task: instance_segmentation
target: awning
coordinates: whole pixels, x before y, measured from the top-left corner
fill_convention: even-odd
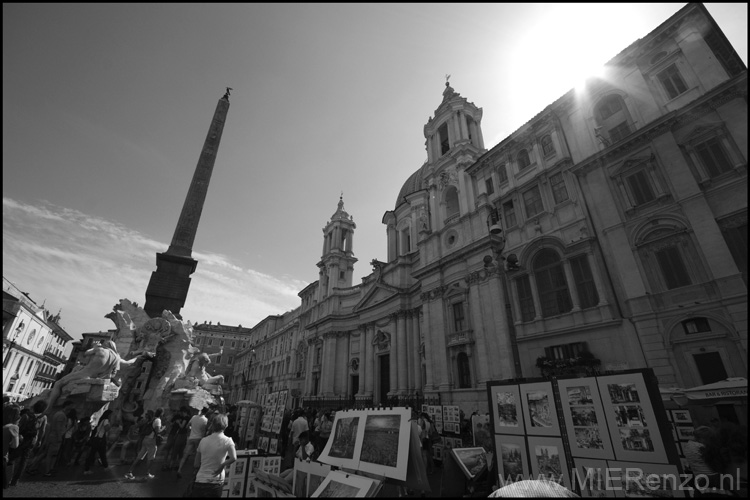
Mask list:
[[[735,377],[714,383],[700,386],[689,389],[685,389],[684,393],[690,401],[711,403],[726,399],[735,399],[742,398],[747,399],[748,395],[747,379],[740,377]]]

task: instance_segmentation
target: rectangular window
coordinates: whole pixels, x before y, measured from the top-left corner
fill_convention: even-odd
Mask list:
[[[232,341],[231,343],[231,347],[234,348],[236,347],[236,341]]]
[[[214,339],[210,339],[208,342],[209,347],[210,346],[213,346],[214,344]]]
[[[583,309],[593,307],[597,305],[599,300],[588,259],[586,255],[581,256],[570,259],[574,279],[579,297],[580,307]]]
[[[609,130],[610,140],[614,143],[619,141],[623,139],[631,133],[630,127],[626,121],[615,126]]]
[[[226,341],[222,340],[220,342],[220,347],[224,347],[225,342]]]
[[[521,317],[522,321],[532,321],[535,316],[535,312],[533,298],[530,283],[529,276],[524,276],[517,279],[516,281],[519,298],[521,313]]]
[[[232,365],[233,361],[233,357],[231,354],[228,358],[228,364],[231,365]]]
[[[577,342],[574,343],[549,347],[545,347],[545,356],[552,359],[561,360],[580,356],[586,349],[585,342]]]
[[[658,78],[662,84],[670,99],[672,99],[687,91],[687,87],[676,66],[677,65],[672,64],[665,70],[658,74]]]
[[[556,205],[569,199],[569,198],[562,174],[561,172],[550,177],[550,183],[552,190],[554,200]]]
[[[748,243],[748,229],[747,222],[737,227],[723,229],[722,233],[737,266],[742,275],[745,282],[747,284]]]
[[[490,195],[494,193],[494,188],[493,179],[488,177],[485,181],[486,191],[487,195]]]
[[[702,333],[711,331],[710,325],[707,318],[693,318],[692,319],[683,321],[682,323],[684,330],[687,335],[691,334]]]
[[[529,218],[542,212],[544,210],[540,192],[538,185],[523,193],[523,197],[526,210],[526,214]]]
[[[502,205],[503,209],[503,215],[504,213],[506,227],[510,228],[517,225],[516,217],[513,202],[511,201],[505,203]]]
[[[696,146],[695,149],[696,153],[706,170],[709,177],[713,178],[731,170],[732,166],[728,157],[718,138],[714,137]]]
[[[506,166],[505,164],[501,164],[497,166],[497,171],[500,183],[503,183],[508,181]]]
[[[464,304],[463,302],[453,303],[452,309],[453,307],[454,331],[462,331],[465,329]]]
[[[222,360],[222,357],[223,356],[219,355],[216,360],[216,364],[219,365],[220,365]]]
[[[339,279],[342,280],[345,278],[345,271],[340,271],[339,274]]]
[[[648,178],[648,175],[643,169],[626,178],[629,187],[633,197],[634,205],[637,206],[647,203],[655,199],[655,196]]]
[[[681,255],[677,247],[672,246],[656,251],[656,257],[668,290],[684,286],[690,285],[691,281]]]

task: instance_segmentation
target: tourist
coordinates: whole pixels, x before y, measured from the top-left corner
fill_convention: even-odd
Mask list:
[[[73,434],[77,426],[77,413],[75,408],[69,408],[66,412],[67,419],[66,428],[60,450],[59,456],[57,461],[60,466],[66,466],[70,463],[73,447]]]
[[[155,477],[151,470],[152,464],[156,458],[160,437],[159,435],[167,428],[161,425],[161,417],[164,411],[161,407],[154,412],[154,418],[150,425],[152,431],[143,438],[143,448],[145,448],[142,455],[136,457],[136,461],[132,464],[129,471],[125,476],[128,479],[135,479],[133,472],[139,460],[146,459],[147,466],[146,477],[151,480]]]
[[[210,434],[200,441],[194,462],[194,467],[197,471],[191,493],[191,497],[221,497],[225,475],[225,468],[235,462],[237,457],[234,442],[223,433],[229,423],[226,414],[220,414],[212,420],[209,430]]]
[[[3,405],[3,490],[9,487],[12,474],[11,470],[9,466],[10,461],[9,454],[11,449],[18,449],[20,442],[19,424],[21,417],[21,410],[19,406],[11,403]]]
[[[54,467],[57,461],[67,427],[68,418],[66,414],[68,407],[72,405],[72,401],[65,401],[60,409],[53,414],[49,428],[49,431],[45,438],[44,449],[41,460],[43,476],[49,477],[55,474]]]
[[[694,430],[693,438],[686,443],[682,444],[683,452],[693,476],[690,486],[694,486],[695,477],[700,474],[705,475],[707,479],[700,479],[699,482],[706,481],[705,485],[717,486],[718,475],[705,461],[702,454],[705,447],[705,443],[709,442],[713,437],[714,432],[710,427],[704,426],[700,426]]]
[[[86,447],[89,442],[92,430],[91,425],[90,417],[85,417],[80,419],[73,434],[73,447],[71,456],[75,457],[73,460],[73,465],[79,465],[79,461]]]
[[[182,458],[177,470],[177,477],[182,477],[181,473],[185,463],[196,451],[198,446],[206,431],[208,422],[206,415],[208,408],[204,407],[197,416],[196,414],[189,420],[188,425],[190,431]]]
[[[187,407],[183,406],[172,419],[170,433],[167,443],[167,456],[168,464],[162,469],[167,470],[177,470],[186,446],[189,429],[188,425],[189,421],[189,411]],[[170,447],[170,437],[172,442]]]
[[[95,428],[93,430],[90,439],[90,449],[84,465],[84,475],[94,474],[90,469],[93,464],[97,454],[99,455],[99,459],[101,464],[104,469],[108,469],[107,452],[107,438],[111,425],[109,418],[113,410],[106,410],[100,417]]]
[[[432,443],[430,437],[431,426],[434,425],[430,417],[426,412],[422,412],[420,416],[418,424],[421,429],[420,435],[420,439],[422,447],[422,456],[427,468],[427,474],[432,474],[434,471],[434,464],[432,458]]]
[[[138,455],[139,448],[142,441],[142,437],[140,436],[139,425],[133,422],[129,427],[122,445],[120,452],[120,464],[132,464]],[[127,460],[128,449],[132,449],[135,455],[132,460]]]
[[[317,447],[318,450],[322,450],[327,443],[330,437],[333,425],[331,412],[326,412],[322,417],[320,426],[319,435],[319,439]]]
[[[136,456],[133,461],[133,463],[136,463],[138,459],[138,456],[141,456],[141,449],[143,445],[143,441],[145,437],[151,433],[151,427],[154,417],[154,410],[147,410],[143,416],[139,418],[137,425],[139,434],[138,439],[136,443]]]
[[[305,431],[309,431],[308,421],[305,419],[304,412],[301,408],[297,410],[293,416],[293,421],[291,424],[291,440],[293,448],[295,454],[300,444],[299,439],[300,434]]]
[[[47,405],[46,401],[40,400],[33,405],[32,410],[24,409],[19,424],[19,430],[22,440],[21,444],[17,450],[16,456],[11,460],[13,463],[13,475],[10,485],[15,486],[23,473],[33,454],[41,450],[44,439],[47,429],[47,416],[43,413],[47,410]]]

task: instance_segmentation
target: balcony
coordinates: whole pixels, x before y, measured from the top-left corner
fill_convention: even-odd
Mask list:
[[[470,344],[474,343],[472,332],[471,330],[465,330],[449,334],[448,339],[448,347],[452,347],[466,344]]]
[[[44,356],[45,360],[55,365],[56,366],[65,363],[65,359],[57,355],[51,350],[47,350],[44,352]]]
[[[55,380],[55,375],[52,374],[38,373],[34,376],[34,380],[36,380],[48,383],[54,383],[56,379]]]

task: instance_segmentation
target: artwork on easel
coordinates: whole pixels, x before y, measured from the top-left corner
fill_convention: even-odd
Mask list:
[[[295,496],[299,498],[309,497],[319,486],[331,471],[331,466],[315,462],[308,462],[295,459],[293,482],[293,491]]]
[[[500,484],[505,484],[525,479],[529,477],[529,470],[527,450],[524,436],[506,435],[495,435],[495,446],[498,468],[498,473],[501,479]]]
[[[526,431],[523,418],[520,397],[520,393],[518,385],[513,384],[509,385],[488,383],[491,396],[492,417],[494,428],[494,432],[498,434],[509,434],[524,435]]]
[[[668,463],[666,452],[658,427],[654,410],[651,404],[643,373],[626,373],[626,374],[603,376],[597,380],[616,460],[656,463]]]
[[[558,380],[558,385],[563,416],[566,424],[570,448],[572,456],[576,457],[600,459],[614,459],[614,454],[607,426],[607,422],[602,404],[596,378],[583,378]]]
[[[406,479],[406,463],[408,458],[411,411],[405,408],[394,408],[386,410],[374,410],[365,415],[364,426],[364,431],[359,449],[359,470],[400,480]]]
[[[540,382],[542,383],[525,384],[521,384],[520,389],[521,401],[524,412],[524,419],[527,424],[526,429],[527,434],[531,435],[552,436],[561,436],[559,425],[551,382]]]
[[[487,459],[486,450],[481,447],[474,447],[472,448],[454,448],[451,450],[451,454],[462,471],[468,479],[472,479],[487,469]]]
[[[364,420],[366,416],[366,411],[341,411],[336,413],[332,428],[331,435],[319,456],[318,460],[323,463],[340,467],[345,467],[353,469],[357,469],[359,462],[359,456],[355,454],[357,444],[361,442],[360,434],[364,432]]]

